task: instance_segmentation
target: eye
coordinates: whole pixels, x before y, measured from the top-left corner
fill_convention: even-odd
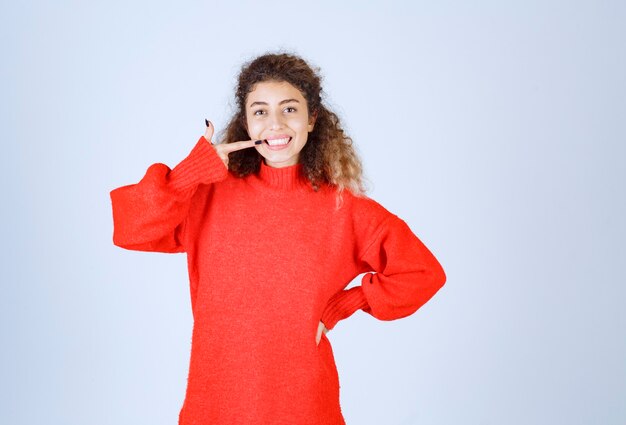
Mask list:
[[[257,110],[256,112],[255,110],[253,114],[256,116],[258,116],[264,113],[264,111],[262,110]]]
[[[296,108],[290,106],[290,107],[285,108],[285,111],[290,112],[295,112],[297,111]]]

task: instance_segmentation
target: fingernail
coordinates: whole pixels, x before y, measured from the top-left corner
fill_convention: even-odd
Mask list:
[[[253,143],[256,145],[262,144],[263,142],[263,140],[257,140]]]
[[[208,119],[205,119],[206,126],[209,127],[210,125],[210,123]]]

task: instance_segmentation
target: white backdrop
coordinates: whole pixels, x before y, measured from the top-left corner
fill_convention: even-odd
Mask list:
[[[229,116],[236,73],[243,62],[263,52],[288,49],[321,67],[328,104],[338,112],[362,157],[373,198],[404,219],[440,260],[448,275],[447,285],[414,316],[383,323],[360,311],[329,332],[339,370],[342,405],[348,424],[624,424],[626,416],[625,209],[626,7],[620,1],[418,2],[230,2],[64,1],[3,2],[0,8],[2,62],[0,66],[3,193],[0,318],[0,424],[175,424],[184,396],[192,326],[185,256],[125,251],[113,245],[109,190],[138,181],[152,162],[175,166],[203,133],[205,116],[221,131]]]

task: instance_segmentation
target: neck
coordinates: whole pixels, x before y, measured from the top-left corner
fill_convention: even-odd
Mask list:
[[[258,177],[263,183],[276,188],[290,190],[292,189],[305,188],[309,186],[309,182],[302,172],[303,167],[301,163],[297,163],[292,165],[287,165],[279,167],[274,167],[267,164],[263,159],[259,172]]]
[[[287,162],[268,162],[266,158],[262,158],[262,162],[263,162],[268,166],[274,168],[282,168],[296,165],[300,162],[293,163]]]

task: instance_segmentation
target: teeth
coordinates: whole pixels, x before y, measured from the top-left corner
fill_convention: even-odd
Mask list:
[[[287,144],[290,140],[290,137],[286,138],[278,139],[268,140],[267,141],[270,146],[283,145]]]

